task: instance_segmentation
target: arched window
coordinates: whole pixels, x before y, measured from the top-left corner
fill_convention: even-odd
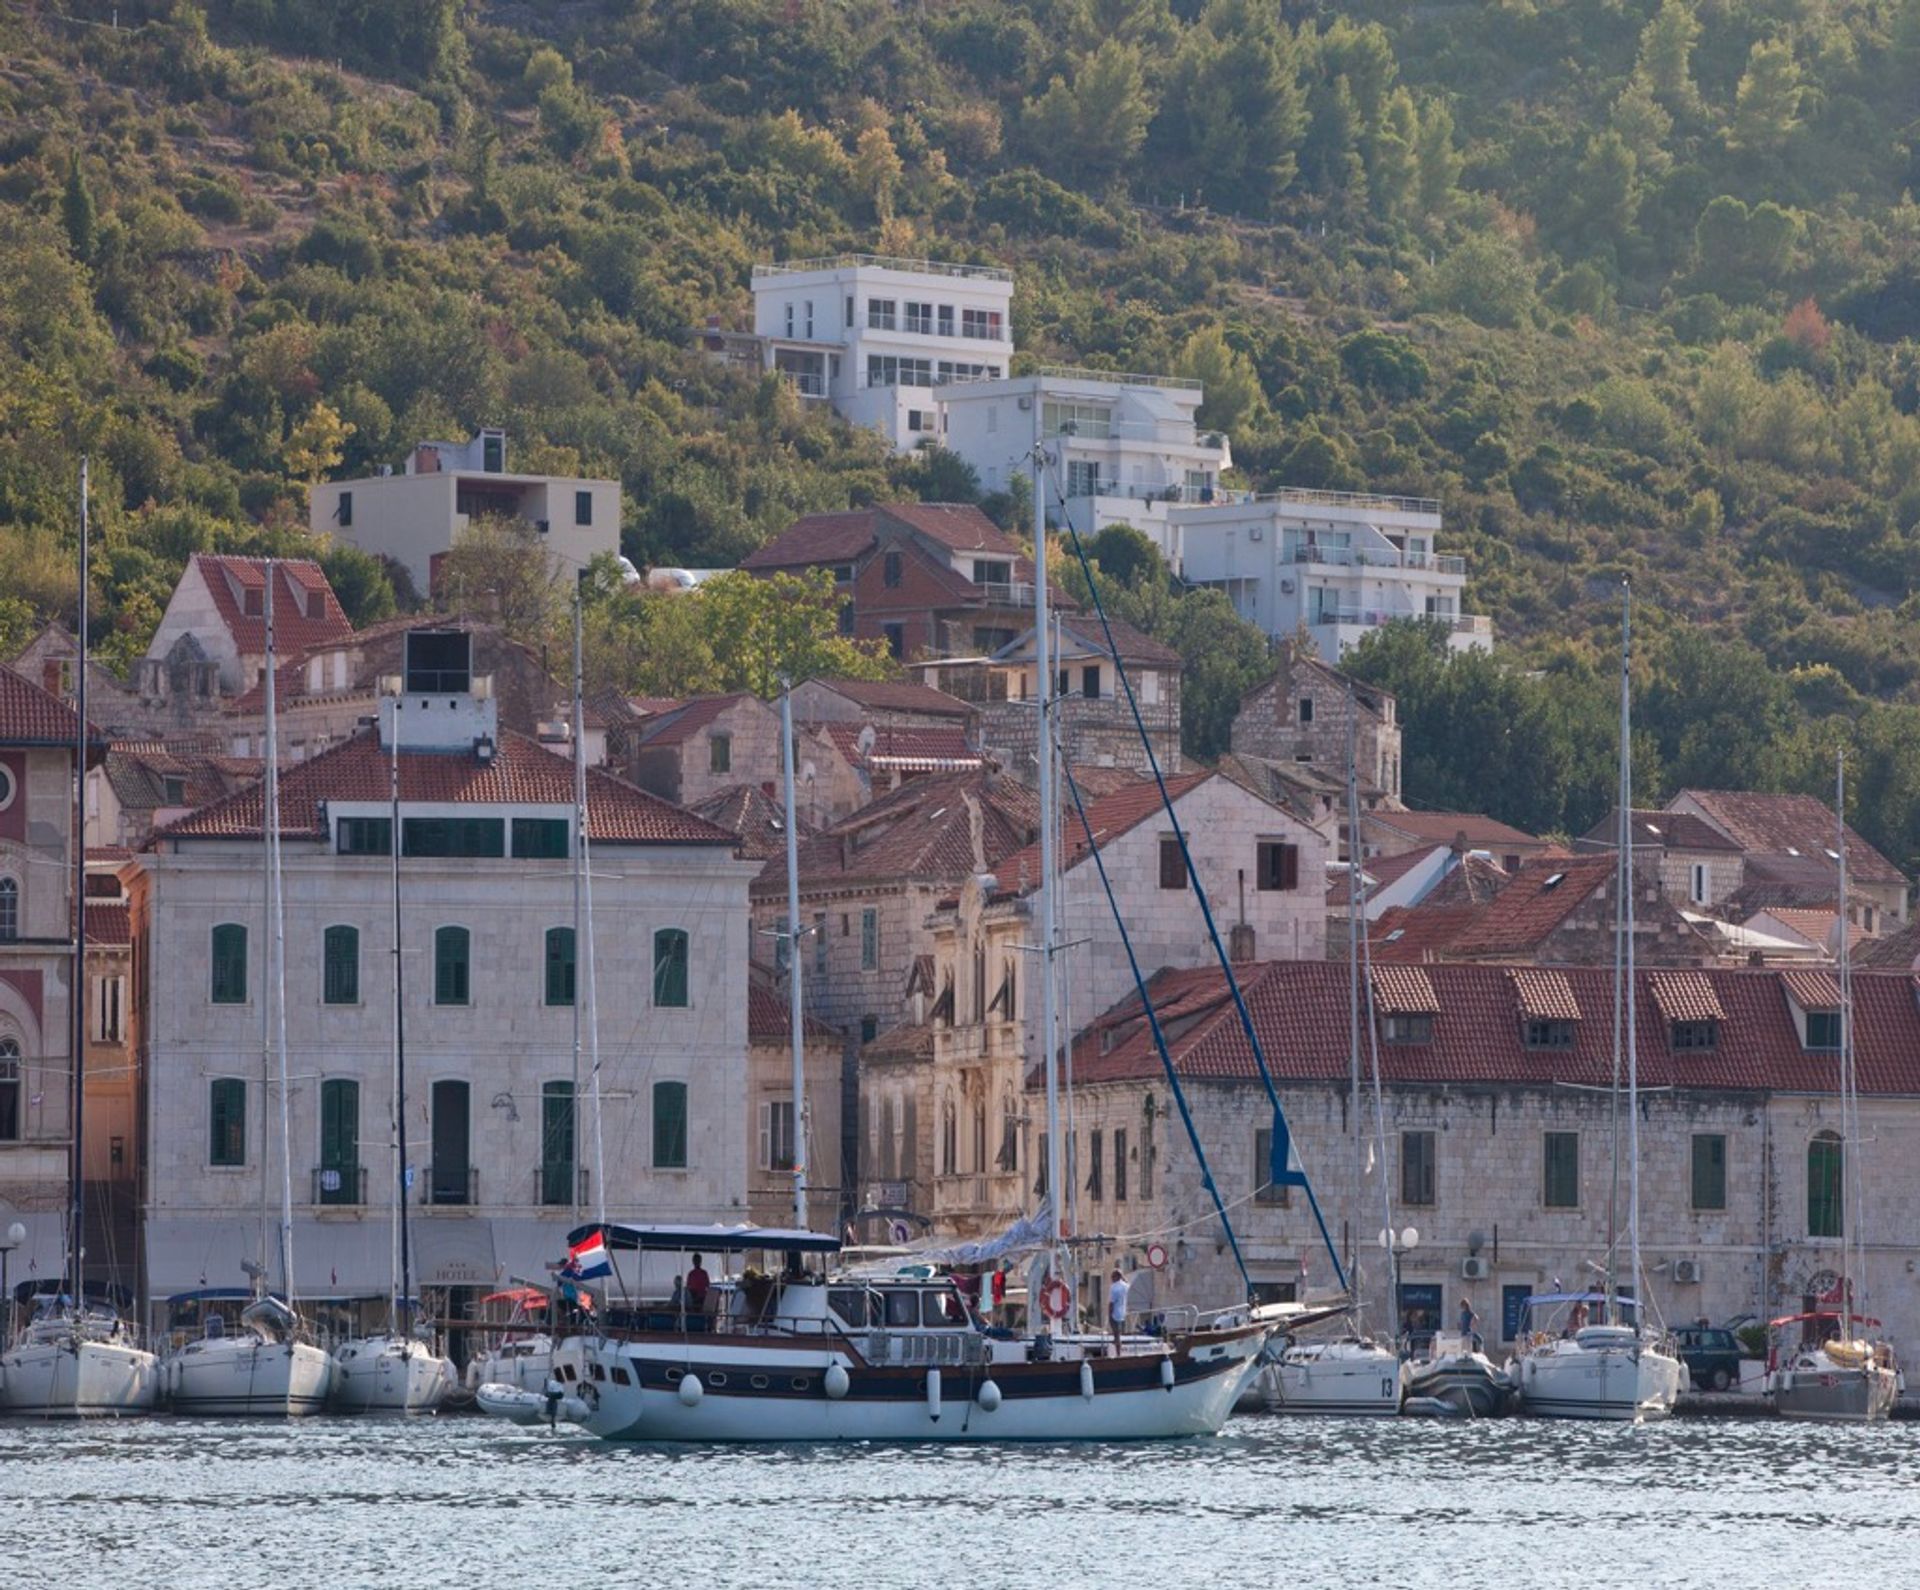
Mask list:
[[[674,928],[656,930],[654,937],[654,1003],[656,1007],[683,1008],[688,1007],[688,936],[685,930]]]
[[[549,1006],[572,1006],[575,1001],[576,976],[575,959],[575,933],[572,927],[555,927],[547,930],[545,937],[545,1003]]]
[[[953,1175],[957,1169],[957,1111],[953,1099],[949,1097],[943,1101],[941,1124],[940,1152],[941,1156],[940,1172],[944,1175]]]
[[[334,925],[326,928],[323,937],[323,1002],[332,1005],[353,1005],[359,1002],[358,970],[359,936],[357,928],[349,925]]]
[[[1807,1230],[1810,1237],[1841,1237],[1844,1232],[1844,1148],[1839,1133],[1824,1129],[1813,1136],[1807,1148]]]
[[[442,926],[435,931],[435,1005],[462,1006],[470,1003],[470,935],[466,928],[459,926]]]
[[[214,1003],[245,1004],[247,996],[247,929],[243,924],[224,923],[214,926],[211,935],[211,999]]]
[[[662,1081],[653,1085],[653,1164],[655,1168],[685,1169],[688,1162],[687,1084],[676,1081]]]
[[[10,877],[0,877],[0,942],[15,941],[19,936],[19,889],[16,880]]]
[[[1003,1173],[1017,1173],[1019,1169],[1019,1122],[1018,1111],[1012,1092],[1003,1093],[1001,1120],[1001,1141],[994,1168]]]
[[[16,1039],[0,1037],[0,1141],[18,1141],[22,1134],[21,1103],[22,1083],[21,1048]]]

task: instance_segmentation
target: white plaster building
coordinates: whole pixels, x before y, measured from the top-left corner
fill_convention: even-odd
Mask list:
[[[148,648],[141,672],[179,670],[198,674],[196,695],[209,702],[214,695],[236,697],[258,681],[266,653],[265,605],[268,566],[275,576],[274,607],[277,644],[283,658],[306,648],[344,639],[353,628],[318,563],[307,560],[277,560],[195,553],[182,574]]]
[[[287,1020],[297,1283],[307,1298],[383,1295],[388,1279],[395,941],[389,779],[397,733],[402,832],[400,945],[408,1084],[405,1130],[417,1284],[429,1288],[491,1287],[511,1275],[542,1277],[576,1211],[698,1222],[745,1219],[748,1191],[747,884],[759,863],[737,860],[733,835],[597,770],[589,774],[605,1186],[593,1184],[593,1134],[584,1079],[576,1108],[575,1003],[573,767],[565,758],[499,726],[486,679],[466,676],[467,636],[413,632],[402,694],[381,699],[379,724],[282,774]],[[206,1284],[242,1284],[239,1259],[258,1253],[261,1200],[279,1201],[278,1086],[263,1086],[263,796],[258,784],[161,830],[129,879],[136,1042],[145,1076],[145,1251],[150,1295]]]
[[[618,554],[622,507],[619,481],[509,473],[506,467],[506,437],[503,431],[485,429],[465,443],[421,442],[410,452],[401,473],[314,485],[309,494],[309,528],[403,565],[422,595],[436,587],[437,560],[453,547],[473,517],[485,515],[524,521],[534,526],[558,573],[571,574],[583,569],[596,555]]]
[[[1217,586],[1227,594],[1239,614],[1277,639],[1290,639],[1304,626],[1327,661],[1334,661],[1373,629],[1398,619],[1432,619],[1448,624],[1453,649],[1491,649],[1493,636],[1490,618],[1460,612],[1460,597],[1466,579],[1464,560],[1435,550],[1441,526],[1440,504],[1435,500],[1293,489],[1255,496],[1248,494],[1196,508],[1169,507],[1163,531],[1148,521],[1137,526],[1158,539],[1170,562],[1190,584]]]

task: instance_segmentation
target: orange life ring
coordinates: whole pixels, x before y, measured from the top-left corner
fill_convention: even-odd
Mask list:
[[[1064,1281],[1057,1277],[1046,1282],[1041,1291],[1041,1307],[1046,1317],[1056,1320],[1065,1318],[1071,1309],[1072,1299],[1071,1291]]]

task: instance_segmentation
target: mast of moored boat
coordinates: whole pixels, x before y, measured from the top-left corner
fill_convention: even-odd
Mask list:
[[[410,1262],[407,1202],[406,1108],[401,867],[402,832],[399,746],[405,695],[397,692],[391,702],[389,752],[390,835],[389,842],[392,919],[393,996],[392,1009],[393,1062],[391,1129],[393,1218],[391,1233],[391,1271],[388,1315],[390,1333],[404,1338],[410,1335]]]
[[[1853,1317],[1857,1311],[1853,1299],[1853,1249],[1859,1238],[1863,1190],[1859,1161],[1857,1092],[1854,1071],[1851,969],[1848,923],[1848,875],[1846,849],[1844,751],[1836,752],[1836,856],[1838,875],[1836,917],[1836,952],[1839,992],[1840,1056],[1840,1100],[1842,1153],[1839,1340],[1852,1341]],[[1855,1186],[1855,1198],[1848,1199],[1846,1183],[1850,1169]],[[1859,1254],[1864,1269],[1864,1244]]]
[[[87,696],[90,513],[89,508],[90,459],[84,455],[80,461],[78,604],[75,683],[76,714],[73,819],[73,958],[70,976],[70,1052],[73,1060],[70,1081],[70,1231],[67,1243],[75,1316],[84,1315],[85,1194],[83,1148],[86,985],[85,862],[85,786],[88,737]],[[10,1298],[0,1302],[0,1306],[11,1308]]]
[[[1611,1135],[1606,1262],[1603,1277],[1606,1319],[1611,1323],[1616,1317],[1619,1240],[1619,1204],[1621,1169],[1621,1091],[1626,1046],[1630,1039],[1627,1000],[1630,977],[1629,961],[1632,927],[1632,792],[1630,766],[1630,647],[1631,591],[1629,581],[1622,579],[1623,602],[1616,803],[1615,911],[1612,1068],[1609,1102]]]
[[[576,835],[575,856],[576,965],[584,971],[575,999],[575,1076],[570,1107],[573,1135],[574,1214],[578,1220],[578,1160],[579,1039],[583,1017],[588,1051],[590,1102],[594,1154],[592,1179],[597,1218],[602,1225],[607,1221],[601,1100],[601,1067],[598,1032],[590,852],[588,784],[584,727],[583,596],[576,585],[572,709]]]
[[[284,889],[281,870],[280,809],[277,757],[276,646],[274,611],[274,559],[266,559],[266,592],[263,604],[266,642],[265,681],[265,805],[263,826],[268,870],[269,911],[268,960],[263,969],[262,995],[273,1036],[271,1047],[277,1054],[277,1081],[279,1093],[279,1141],[281,1164],[280,1268],[284,1301],[292,1308],[295,1294],[293,1265],[289,1077],[286,1027]],[[265,1161],[263,1142],[263,1186]]]
[[[1032,456],[1034,597],[1035,603],[1036,732],[1040,843],[1040,1038],[1044,1070],[1047,1119],[1046,1186],[1050,1206],[1049,1238],[1053,1251],[1052,1263],[1058,1276],[1069,1186],[1065,1177],[1055,1023],[1055,992],[1052,960],[1055,946],[1054,897],[1055,823],[1052,758],[1047,749],[1051,732],[1052,668],[1049,622],[1044,447],[1037,434]]]
[[[1624,1042],[1627,1086],[1629,1275],[1634,1303],[1634,1324],[1637,1331],[1645,1327],[1645,1288],[1643,1284],[1640,1236],[1638,1077],[1637,1072],[1637,1008],[1634,882],[1631,817],[1632,806],[1630,592],[1628,586],[1623,602],[1622,719],[1621,759],[1622,801],[1625,844],[1621,848],[1624,986]]]
[[[793,1099],[790,1121],[795,1228],[804,1230],[808,1224],[806,1173],[808,1126],[805,1085],[802,968],[802,936],[800,927],[796,811],[794,726],[790,678],[782,678],[781,709],[787,902],[786,940],[789,984],[790,1047]]]

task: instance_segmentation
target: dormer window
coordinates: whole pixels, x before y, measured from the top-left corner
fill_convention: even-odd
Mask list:
[[[243,611],[248,616],[262,616],[264,611],[263,600],[263,589],[248,587],[243,594]]]
[[[1809,1051],[1838,1051],[1841,1046],[1841,1013],[1837,1010],[1809,1010],[1806,1014],[1805,1037],[1805,1048]]]
[[[1574,1045],[1576,1027],[1574,1021],[1559,1019],[1530,1019],[1524,1025],[1524,1043],[1528,1049],[1571,1049]]]
[[[1385,1042],[1399,1044],[1424,1044],[1432,1041],[1433,1017],[1431,1012],[1386,1013],[1381,1019],[1381,1035]]]
[[[1670,1024],[1670,1046],[1675,1051],[1711,1051],[1717,1048],[1718,1021],[1710,1020],[1685,1020],[1675,1021]]]

